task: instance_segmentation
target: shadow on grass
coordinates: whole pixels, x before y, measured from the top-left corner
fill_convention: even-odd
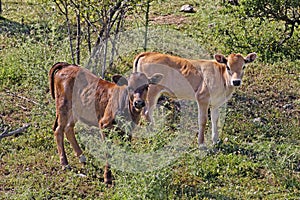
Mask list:
[[[13,21],[12,21],[1,16],[0,17],[0,34],[6,34],[4,33],[11,35],[20,34],[28,34],[30,33],[30,29],[29,26],[25,25],[25,24]]]
[[[241,145],[228,142],[229,143],[225,143],[222,141],[220,141],[217,145],[212,152],[209,153],[214,154],[218,153],[216,152],[221,152],[224,154],[229,155],[227,154],[242,155],[246,156],[249,158],[253,160],[256,160],[258,156],[259,152],[255,150],[250,148],[246,148]]]
[[[179,186],[176,191],[176,195],[179,199],[182,198],[184,199],[186,197],[196,197],[199,199],[205,199],[203,198],[214,199],[231,200],[235,200],[236,198],[226,196],[226,195],[219,194],[213,193],[209,191],[207,190],[209,189],[201,189],[189,186],[187,186],[183,188],[180,186]]]

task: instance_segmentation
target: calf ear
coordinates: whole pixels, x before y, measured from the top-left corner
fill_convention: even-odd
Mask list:
[[[217,62],[226,64],[227,62],[227,60],[224,55],[220,54],[215,54],[214,57]]]
[[[115,83],[119,86],[128,85],[128,82],[126,78],[121,75],[113,75],[112,79],[114,83]]]
[[[157,84],[162,80],[163,76],[163,74],[157,73],[156,73],[152,75],[153,76],[149,78],[149,84]]]
[[[247,55],[244,59],[245,59],[245,63],[249,63],[254,61],[257,57],[257,54],[255,53],[251,53]]]

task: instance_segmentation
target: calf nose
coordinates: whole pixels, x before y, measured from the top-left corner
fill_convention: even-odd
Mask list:
[[[145,102],[142,100],[136,100],[134,103],[134,107],[138,109],[140,109],[144,107],[145,106]]]
[[[232,83],[234,86],[240,86],[241,84],[241,80],[233,80]]]

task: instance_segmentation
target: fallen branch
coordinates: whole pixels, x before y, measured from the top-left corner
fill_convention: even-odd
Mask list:
[[[17,134],[21,133],[27,130],[27,128],[31,125],[29,124],[24,124],[23,127],[17,129],[13,131],[11,131],[9,132],[7,128],[2,134],[1,132],[0,139],[1,140],[3,138],[11,136]]]
[[[30,102],[36,105],[41,105],[39,103],[33,100],[23,96],[13,93],[7,90],[6,89],[6,93],[11,96],[17,97],[21,99],[26,100],[28,102]]]

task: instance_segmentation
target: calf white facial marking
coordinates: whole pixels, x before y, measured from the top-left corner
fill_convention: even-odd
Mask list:
[[[230,84],[231,86],[235,86],[236,87],[241,85],[242,83],[242,79],[241,79],[243,76],[243,70],[245,66],[245,64],[243,64],[242,69],[239,74],[237,72],[233,72],[231,69],[230,65],[227,61],[226,66],[226,70],[228,74],[230,77]],[[241,78],[236,78],[239,77]]]
[[[232,76],[232,72],[228,62],[227,61],[226,68],[226,69],[229,75]]]

